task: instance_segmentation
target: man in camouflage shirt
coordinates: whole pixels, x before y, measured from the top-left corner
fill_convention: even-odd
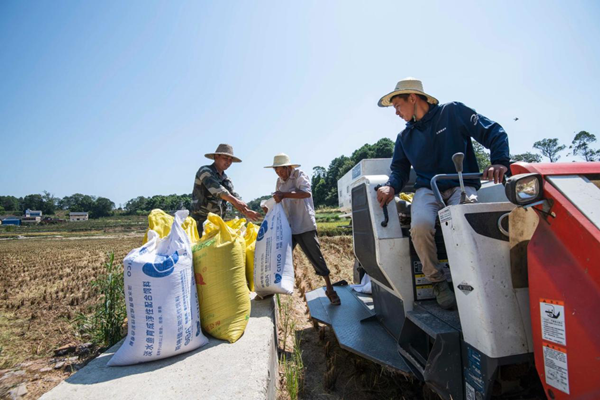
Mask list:
[[[209,212],[216,214],[224,218],[227,202],[229,202],[243,215],[250,220],[257,220],[261,215],[252,210],[241,200],[239,195],[235,192],[231,181],[224,172],[234,162],[238,163],[242,161],[233,155],[233,150],[232,146],[225,144],[220,144],[215,152],[206,154],[205,157],[214,160],[213,164],[200,167],[196,175],[192,195],[191,212],[191,216],[196,220],[199,233],[201,234],[203,224],[206,220]]]

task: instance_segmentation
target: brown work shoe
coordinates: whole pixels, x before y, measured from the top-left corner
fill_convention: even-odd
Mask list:
[[[440,282],[433,282],[433,292],[436,297],[436,301],[443,309],[448,310],[454,308],[456,303],[455,296],[449,286],[448,282],[444,280]]]
[[[341,300],[335,291],[333,288],[331,292],[325,290],[326,295],[330,301],[332,305],[341,305]]]

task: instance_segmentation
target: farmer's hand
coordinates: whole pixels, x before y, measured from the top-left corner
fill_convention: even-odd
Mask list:
[[[273,194],[273,198],[275,199],[276,203],[280,203],[285,197],[285,193],[283,192],[278,191],[274,193]]]
[[[244,213],[243,213],[249,220],[254,221],[255,221],[261,218],[261,215],[258,213],[250,209],[246,209]]]
[[[394,189],[390,186],[383,186],[378,189],[377,194],[377,200],[382,208],[390,202],[390,201],[394,199],[395,193]]]
[[[504,176],[508,169],[506,166],[498,164],[494,164],[484,170],[483,174],[482,179],[487,180],[492,180],[496,183],[502,183]]]

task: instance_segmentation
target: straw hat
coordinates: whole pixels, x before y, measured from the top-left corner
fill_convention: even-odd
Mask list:
[[[391,98],[397,95],[402,94],[406,94],[413,93],[423,95],[427,97],[427,102],[434,105],[439,103],[437,99],[430,95],[424,92],[422,82],[415,78],[411,77],[407,77],[396,84],[395,90],[381,98],[377,104],[381,107],[387,107],[392,105]]]
[[[264,167],[267,168],[273,168],[286,166],[290,166],[294,168],[299,167],[300,167],[300,164],[292,164],[290,159],[289,156],[283,153],[281,153],[274,156],[274,158],[273,165]]]
[[[237,163],[242,162],[241,159],[238,158],[233,155],[233,148],[231,145],[227,144],[219,144],[219,145],[214,153],[209,153],[205,154],[206,158],[214,160],[214,156],[217,155],[224,155],[232,157],[233,161]]]

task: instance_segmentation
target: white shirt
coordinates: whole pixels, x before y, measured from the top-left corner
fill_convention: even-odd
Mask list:
[[[296,168],[292,172],[289,177],[285,182],[281,178],[277,178],[276,191],[289,192],[299,190],[311,194],[310,198],[296,199],[286,198],[282,200],[282,203],[292,230],[292,234],[299,234],[318,229],[317,228],[310,181],[307,175],[302,171]]]

